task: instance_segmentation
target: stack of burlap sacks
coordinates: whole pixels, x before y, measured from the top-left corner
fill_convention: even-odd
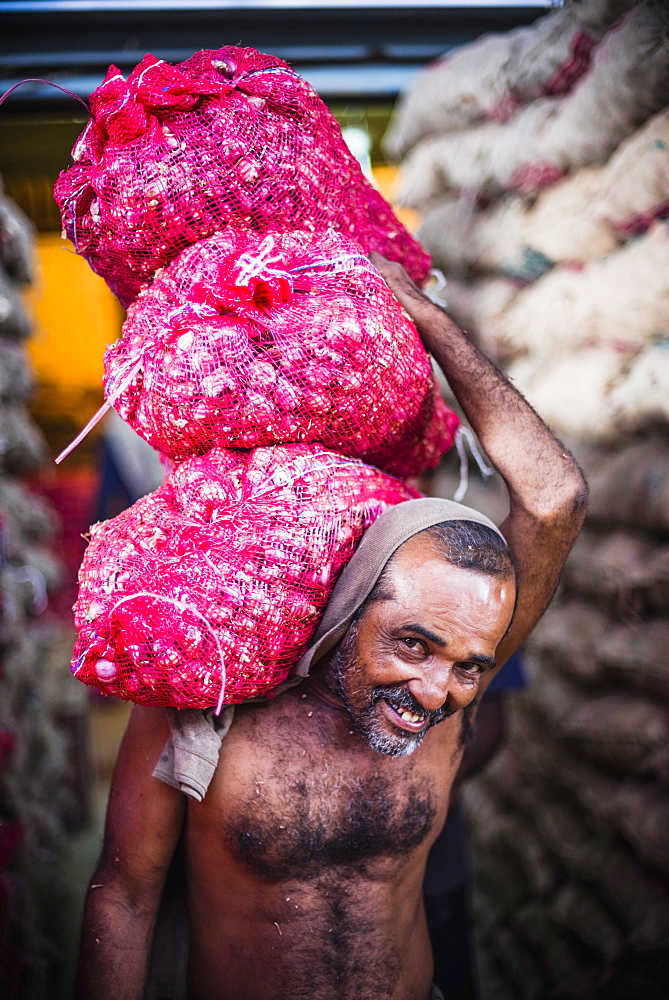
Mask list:
[[[48,596],[63,585],[63,569],[48,546],[58,530],[57,516],[49,503],[21,482],[46,460],[46,447],[26,408],[32,381],[23,345],[32,328],[21,298],[21,289],[33,280],[33,228],[12,202],[0,194],[0,994],[3,998],[52,996],[59,959],[56,938],[59,924],[55,916],[63,890],[58,881],[58,863],[62,858],[66,835],[82,823],[84,806],[81,782],[81,744],[86,700],[83,691],[68,683],[72,630],[47,613]]]
[[[403,160],[404,199],[423,214],[421,238],[447,277],[444,295],[451,313],[499,362],[581,461],[592,488],[587,525],[568,562],[557,597],[527,644],[528,690],[507,699],[510,715],[506,747],[466,792],[475,855],[477,919],[484,1000],[665,999],[669,972],[669,276],[669,47],[666,5],[582,1],[515,33],[483,39],[423,74],[396,112],[387,143]],[[609,22],[564,96],[541,96],[541,83],[560,55],[557,43],[589,14]],[[535,90],[519,87],[517,77],[533,70]]]

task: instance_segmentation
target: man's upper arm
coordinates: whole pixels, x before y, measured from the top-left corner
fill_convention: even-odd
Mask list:
[[[159,892],[180,835],[185,811],[184,795],[176,789],[153,777],[152,773],[169,735],[169,726],[163,709],[134,706],[122,744],[112,781],[105,830],[104,846],[97,878],[103,869],[108,876],[123,884],[125,891],[140,905]]]
[[[582,523],[587,503],[587,490],[575,490],[572,501],[556,507],[554,513],[541,517],[512,507],[512,511],[500,528],[514,556],[516,568],[517,601],[512,623],[497,651],[497,661],[500,666],[522,645],[546,609],[555,592],[562,569]]]

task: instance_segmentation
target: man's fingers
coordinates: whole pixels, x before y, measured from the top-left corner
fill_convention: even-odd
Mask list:
[[[404,269],[399,263],[389,260],[372,250],[369,255],[369,259],[380,273],[401,304],[411,313],[411,306],[426,301],[425,297]]]
[[[409,286],[416,287],[404,269],[399,263],[389,260],[375,251],[371,251],[369,255],[370,260],[391,287],[397,283],[403,283]]]

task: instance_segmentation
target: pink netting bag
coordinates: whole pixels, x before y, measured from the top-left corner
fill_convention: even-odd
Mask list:
[[[318,234],[295,232],[263,236],[230,228],[187,249],[148,286],[130,308],[121,339],[107,350],[105,358],[105,394],[122,417],[150,444],[177,462],[217,446],[248,448],[277,443],[316,441],[338,452],[360,458],[402,477],[416,475],[435,465],[452,444],[458,418],[443,402],[419,335],[381,277],[353,240],[329,230]]]
[[[430,265],[429,256],[401,225],[384,199],[367,181],[343,139],[338,123],[310,85],[283,61],[248,48],[231,47],[202,51],[175,67],[148,54],[127,79],[112,65],[104,82],[90,97],[92,117],[73,150],[74,165],[62,173],[53,189],[67,235],[95,272],[103,277],[125,306],[134,299],[140,287],[184,248],[235,221],[261,231],[333,227],[358,239],[365,251],[374,250],[402,263],[415,280],[422,284]]]
[[[111,520],[94,526],[79,576],[79,595],[74,610],[78,634],[73,663],[74,676],[108,694],[142,704],[197,708],[239,703],[252,696],[266,694],[283,681],[305,650],[340,571],[352,555],[364,531],[388,507],[420,495],[400,481],[362,463],[311,445],[288,445],[241,453],[218,449],[179,465],[163,486]]]

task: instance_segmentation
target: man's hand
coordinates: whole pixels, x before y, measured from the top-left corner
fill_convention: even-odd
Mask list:
[[[587,485],[574,459],[510,382],[441,309],[436,306],[418,289],[399,264],[391,263],[373,252],[370,258],[415,324],[426,347],[438,362],[467,418],[491,461],[506,483],[510,500],[510,515],[500,527],[514,555],[517,581],[517,604],[511,627],[496,653],[499,666],[523,643],[552,598],[564,563],[584,520],[587,507]]]
[[[369,255],[370,261],[380,273],[397,299],[418,326],[417,317],[423,307],[434,307],[434,303],[422,292],[400,264],[389,261],[379,253],[372,251]],[[426,343],[426,349],[430,349]]]

